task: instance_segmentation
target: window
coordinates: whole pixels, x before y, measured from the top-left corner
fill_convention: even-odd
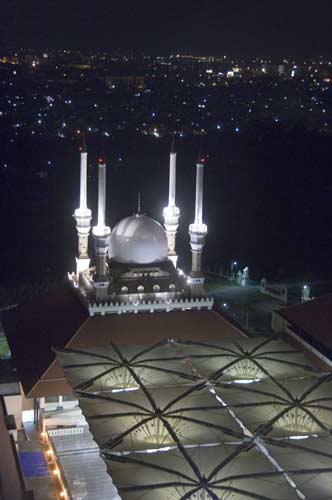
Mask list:
[[[57,403],[59,401],[59,397],[57,396],[48,396],[46,397],[45,398],[45,403]]]
[[[77,398],[73,395],[64,395],[63,398],[64,403],[65,401],[69,402],[70,401],[76,401]]]

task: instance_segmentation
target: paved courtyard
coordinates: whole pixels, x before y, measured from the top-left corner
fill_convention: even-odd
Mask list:
[[[267,334],[271,332],[271,315],[273,310],[278,309],[285,306],[285,302],[261,293],[258,286],[242,287],[224,278],[220,278],[214,276],[207,279],[206,286],[209,295],[214,296],[216,304],[225,312],[238,322],[252,335],[263,334]]]

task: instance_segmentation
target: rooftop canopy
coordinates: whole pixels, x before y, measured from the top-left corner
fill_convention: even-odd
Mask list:
[[[273,500],[322,500],[329,497],[327,493],[332,480],[332,454],[331,450],[332,410],[331,374],[321,372],[311,365],[305,356],[280,339],[265,338],[213,342],[165,341],[148,347],[111,345],[107,347],[85,350],[63,350],[56,353],[75,392],[94,438],[99,446],[109,472],[123,500],[186,500],[243,500],[248,499]]]

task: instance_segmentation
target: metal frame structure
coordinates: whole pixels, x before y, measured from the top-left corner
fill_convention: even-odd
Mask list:
[[[94,438],[98,444],[111,476],[122,500],[243,500],[247,499],[268,500],[321,500],[331,497],[332,465],[332,410],[331,373],[324,373],[310,363],[306,357],[281,339],[260,338],[202,343],[170,340],[149,346],[116,346],[84,350],[66,349],[56,353],[73,388]]]

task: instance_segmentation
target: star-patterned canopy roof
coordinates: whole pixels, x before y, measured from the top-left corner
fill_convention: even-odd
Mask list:
[[[186,500],[243,500],[247,499],[274,500],[323,500],[331,489],[332,479],[332,453],[329,448],[332,425],[332,407],[331,374],[321,372],[310,363],[306,357],[281,339],[261,338],[204,343],[165,341],[149,347],[112,345],[92,350],[65,350],[56,352],[76,395],[91,431],[123,500]]]

